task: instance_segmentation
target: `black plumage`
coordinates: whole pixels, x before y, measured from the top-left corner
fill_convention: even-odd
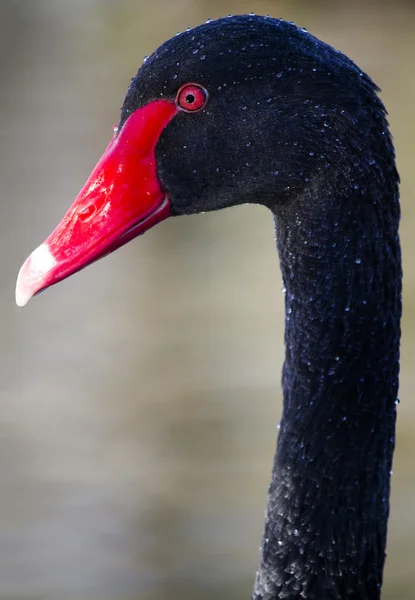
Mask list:
[[[162,45],[143,65],[129,88],[122,110],[120,128],[130,113],[155,98],[173,98],[178,88],[187,81],[201,83],[210,94],[206,109],[196,114],[181,113],[164,129],[156,149],[159,179],[170,196],[174,215],[212,210],[246,202],[265,204],[274,214],[279,254],[286,295],[286,356],[283,372],[284,408],[273,471],[259,570],[255,581],[254,600],[306,598],[316,600],[374,600],[380,597],[385,551],[398,384],[401,299],[401,264],[398,231],[399,217],[398,176],[385,111],[372,81],[350,59],[291,23],[253,15],[220,19],[181,34]]]

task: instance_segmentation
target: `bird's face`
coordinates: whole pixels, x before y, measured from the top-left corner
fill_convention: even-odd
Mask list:
[[[132,81],[122,108],[121,118],[108,147],[76,199],[54,232],[29,257],[20,271],[16,291],[16,302],[23,306],[32,295],[70,275],[121,246],[168,216],[208,211],[248,202],[261,203],[272,208],[303,187],[309,179],[310,172],[318,170],[328,159],[325,149],[329,148],[340,106],[347,106],[348,99],[344,92],[348,77],[358,77],[344,57],[293,25],[265,17],[242,16],[212,22],[181,34],[165,43],[146,61]]]

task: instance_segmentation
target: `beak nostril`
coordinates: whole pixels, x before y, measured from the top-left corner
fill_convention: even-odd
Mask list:
[[[85,222],[86,221],[94,215],[96,211],[97,210],[95,205],[90,205],[88,206],[83,208],[79,211],[78,215],[79,219],[80,219]]]

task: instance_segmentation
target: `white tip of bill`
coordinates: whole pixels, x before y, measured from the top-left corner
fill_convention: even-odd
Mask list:
[[[15,295],[16,303],[19,307],[25,306],[33,295],[44,287],[45,277],[56,264],[56,260],[50,251],[48,245],[44,243],[34,250],[21,267],[17,278]]]

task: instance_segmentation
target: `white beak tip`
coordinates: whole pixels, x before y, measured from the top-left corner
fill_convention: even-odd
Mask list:
[[[32,295],[16,288],[15,300],[18,307],[22,307],[25,306],[30,299]]]
[[[56,264],[56,260],[51,253],[47,244],[44,243],[34,250],[30,256],[25,261],[20,270],[17,278],[15,294],[15,299],[17,306],[21,307],[25,306],[33,295],[44,287],[46,276]]]

